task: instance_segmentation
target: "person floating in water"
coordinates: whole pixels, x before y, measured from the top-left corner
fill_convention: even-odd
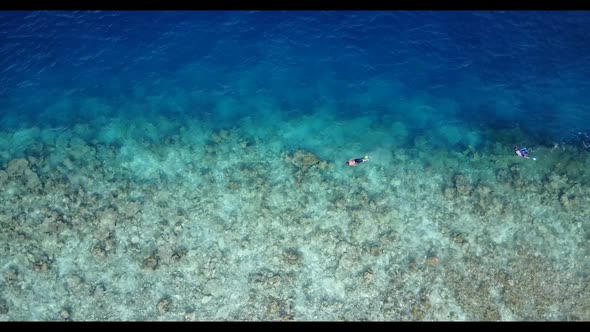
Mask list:
[[[527,147],[519,149],[517,145],[514,146],[514,151],[517,156],[522,157],[528,159],[536,160],[536,158],[532,157],[534,158],[529,157]]]
[[[366,155],[362,158],[357,158],[349,160],[345,163],[349,166],[356,166],[356,165],[369,160],[369,159],[368,155]]]

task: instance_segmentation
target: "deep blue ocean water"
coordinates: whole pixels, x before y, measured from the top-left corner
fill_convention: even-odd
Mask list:
[[[220,12],[104,12],[51,11],[47,12],[1,12],[0,91],[4,127],[26,126],[39,120],[39,112],[61,97],[69,96],[73,105],[44,120],[44,124],[63,125],[75,118],[87,119],[98,115],[91,112],[79,111],[78,98],[96,97],[113,104],[112,112],[132,114],[115,106],[123,100],[141,99],[148,95],[165,95],[171,90],[184,92],[198,90],[206,94],[224,92],[240,96],[264,93],[280,101],[281,111],[289,114],[310,112],[311,107],[327,101],[336,105],[339,116],[354,117],[360,114],[387,115],[403,119],[407,110],[395,107],[396,98],[419,95],[431,98],[446,98],[457,104],[450,114],[438,109],[441,115],[476,127],[509,128],[517,126],[540,142],[563,139],[576,132],[588,130],[589,112],[590,41],[586,30],[590,19],[587,12],[482,11],[358,12],[341,11],[309,12],[236,11]],[[186,98],[180,102],[191,117],[211,111],[211,101]],[[379,79],[383,86],[370,90],[373,79]],[[166,104],[157,111],[166,114]],[[249,78],[239,77],[248,72]]]
[[[0,11],[0,320],[590,320],[589,292],[590,176],[590,11],[213,11]],[[535,160],[517,157],[513,146],[527,147]],[[369,161],[351,168],[344,162],[366,155]]]

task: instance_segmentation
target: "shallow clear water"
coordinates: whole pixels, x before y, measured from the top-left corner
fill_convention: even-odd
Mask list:
[[[590,40],[587,33],[589,12],[329,12],[52,12],[0,12],[0,320],[590,320],[589,257]],[[516,157],[513,146],[527,147],[534,160]],[[367,155],[370,160],[352,168],[344,162]]]

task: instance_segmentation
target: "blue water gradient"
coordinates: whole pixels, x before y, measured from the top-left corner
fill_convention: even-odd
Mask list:
[[[341,11],[311,12],[108,12],[5,12],[1,14],[1,45],[0,56],[3,127],[27,126],[40,121],[53,126],[64,125],[76,118],[86,120],[98,115],[80,112],[79,98],[101,98],[114,105],[121,105],[121,100],[141,102],[148,95],[169,95],[172,90],[186,97],[179,101],[192,117],[212,112],[211,99],[185,96],[195,89],[206,95],[221,93],[242,96],[265,93],[280,102],[282,113],[307,113],[316,105],[328,102],[336,105],[338,116],[351,117],[366,114],[406,119],[408,111],[395,102],[401,98],[437,98],[453,101],[453,109],[437,109],[441,116],[477,127],[502,128],[518,126],[541,143],[562,139],[575,132],[587,130],[590,114],[587,110],[589,92],[590,44],[586,30],[590,16],[585,12],[404,12],[355,12]],[[61,107],[55,116],[40,117],[41,112],[63,97],[68,97],[70,105]],[[130,113],[113,106],[111,112]],[[166,112],[166,104],[157,112]]]

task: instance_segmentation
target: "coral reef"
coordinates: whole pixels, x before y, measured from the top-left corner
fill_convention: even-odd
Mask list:
[[[321,158],[321,148],[295,149],[238,128],[199,132],[199,139],[190,130],[160,146],[128,142],[120,136],[120,146],[94,142],[80,133],[69,136],[60,150],[50,143],[40,149],[44,153],[9,160],[0,172],[0,213],[1,273],[0,320],[450,320],[588,320],[587,240],[590,190],[582,166],[587,164],[587,155],[565,162],[560,158],[543,160],[549,167],[534,167],[511,156],[487,158],[484,150],[452,153],[433,149],[424,138],[415,138],[419,147],[383,150],[364,167],[338,167],[331,157]]]
[[[295,167],[295,173],[296,183],[299,184],[303,181],[307,174],[312,168],[316,167],[321,170],[327,169],[328,165],[328,161],[322,160],[317,156],[311,152],[299,149],[292,154],[286,154],[283,159]]]

